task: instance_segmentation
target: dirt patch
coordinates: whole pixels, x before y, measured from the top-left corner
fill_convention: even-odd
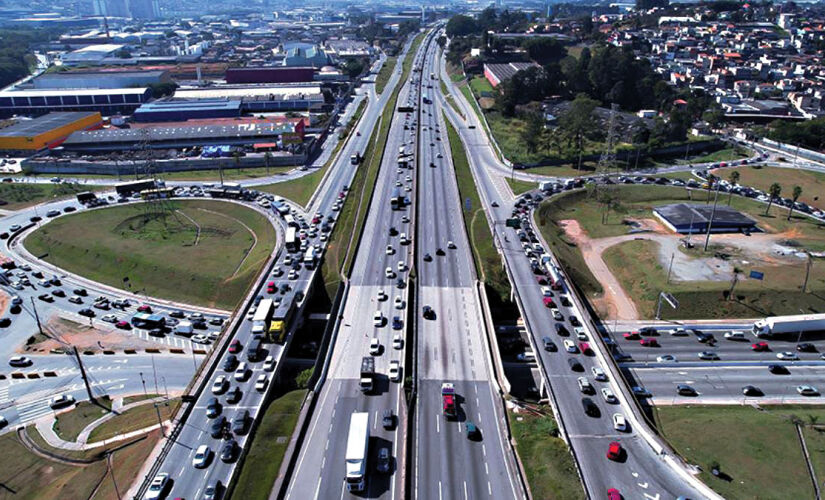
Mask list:
[[[156,347],[157,345],[123,331],[115,329],[103,329],[79,323],[56,316],[52,316],[43,325],[44,335],[36,333],[29,338],[26,344],[18,348],[18,352],[31,353],[48,353],[54,350],[62,350],[66,348],[66,344],[72,345],[83,351],[100,352],[105,350],[142,349],[149,347]]]
[[[586,232],[581,226],[577,220],[573,219],[568,219],[564,220],[560,220],[557,224],[564,229],[566,237],[573,243],[578,246],[585,245],[589,245],[590,239]]]

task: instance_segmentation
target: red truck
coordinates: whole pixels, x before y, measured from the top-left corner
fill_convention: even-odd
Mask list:
[[[443,413],[446,418],[455,418],[457,415],[456,398],[454,385],[450,383],[443,383],[441,388],[443,408]]]

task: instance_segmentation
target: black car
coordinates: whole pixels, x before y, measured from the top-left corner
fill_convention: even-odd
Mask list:
[[[38,216],[32,216],[34,217],[30,217],[30,221],[33,222],[37,222],[42,220],[42,218]]]
[[[573,326],[581,326],[581,324],[578,319],[575,315],[570,315],[568,319],[569,319],[570,324]]]
[[[769,365],[769,372],[773,374],[779,374],[783,375],[789,373],[789,371],[785,366],[776,364],[771,364],[773,365]]]
[[[745,396],[750,396],[757,397],[762,396],[764,395],[762,391],[757,387],[752,385],[748,385],[744,387],[743,387],[742,391]]]
[[[11,324],[11,319],[7,317],[3,317],[5,318],[0,318],[0,328],[6,328],[10,326]]]
[[[216,397],[213,397],[208,400],[206,411],[207,418],[214,418],[218,416],[222,411],[222,407]]]
[[[95,312],[92,309],[86,308],[79,310],[78,313],[79,314],[86,317],[90,317],[90,318],[95,316]]]
[[[73,290],[73,294],[80,296],[87,296],[87,291],[83,288],[77,288]]]
[[[712,334],[699,331],[695,331],[695,336],[696,334],[697,340],[701,343],[706,343],[710,342],[714,340],[714,336]]]
[[[685,396],[695,396],[696,392],[694,388],[689,385],[685,384],[678,384],[676,388],[677,394]]]
[[[425,262],[429,262],[432,261],[432,257],[429,253],[425,253],[423,259]]]
[[[647,326],[639,329],[639,333],[644,336],[654,336],[658,335],[658,332],[656,328]]]
[[[398,278],[396,281],[396,287],[400,289],[402,289],[405,287],[405,283],[403,279],[402,278]]]
[[[174,310],[169,313],[169,317],[174,318],[181,319],[185,318],[185,315],[183,311],[179,310]]]
[[[234,462],[237,457],[239,448],[237,442],[233,439],[231,439],[225,443],[221,451],[220,457],[221,461],[227,463]]]
[[[220,326],[222,325],[224,321],[223,318],[216,317],[209,319],[209,324],[210,324],[214,326]]]
[[[395,418],[392,409],[387,409],[383,411],[382,421],[382,425],[384,429],[391,430],[394,426]]]
[[[546,336],[542,338],[543,345],[545,350],[548,351],[553,352],[557,351],[557,347],[556,346],[549,337]]]
[[[396,236],[398,233],[397,229],[393,226],[389,228],[389,235],[392,236]]]
[[[68,206],[63,209],[64,213],[68,213],[73,212],[77,209],[73,206]]]
[[[432,319],[436,316],[435,315],[434,311],[430,306],[426,305],[423,308],[423,317],[426,319]]]
[[[568,363],[572,371],[582,372],[584,369],[580,362],[576,359],[572,357],[568,358]]]
[[[220,416],[214,420],[210,428],[210,433],[211,437],[217,439],[221,438],[224,434],[225,427],[227,422],[225,416]]]
[[[229,372],[234,371],[237,366],[238,362],[237,358],[234,354],[230,354],[225,360],[222,367],[224,371]]]
[[[236,386],[230,390],[226,394],[226,399],[227,403],[232,404],[239,402],[242,396],[242,392],[238,386]]]
[[[232,432],[237,435],[243,435],[248,431],[249,413],[247,410],[243,410],[235,415],[232,420],[231,427]]]
[[[14,305],[12,305],[9,310],[11,314],[20,314],[20,313],[22,310],[20,305],[16,304]]]
[[[3,232],[1,233],[0,234],[0,239],[7,239],[9,238],[9,234],[7,232]]]
[[[445,254],[444,250],[440,247],[438,247],[436,251],[436,255],[441,256],[445,255]]]
[[[796,346],[797,351],[802,352],[815,352],[816,348],[814,344],[805,342],[806,343],[801,343]]]
[[[207,324],[205,320],[198,320],[196,321],[192,321],[192,326],[195,330],[196,329],[204,330],[208,328]]]
[[[569,332],[563,323],[555,323],[555,325],[556,333],[561,336],[569,336]]]
[[[38,296],[38,299],[47,302],[53,302],[54,300],[54,298],[49,294],[42,294]]]
[[[51,292],[52,295],[58,297],[65,297],[65,293],[63,290],[57,289]]]
[[[597,405],[593,402],[591,398],[585,397],[581,401],[583,409],[586,415],[596,418],[600,416],[600,411]]]

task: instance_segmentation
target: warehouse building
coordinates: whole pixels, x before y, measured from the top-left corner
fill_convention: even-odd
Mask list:
[[[98,128],[102,125],[102,119],[100,114],[95,112],[53,112],[31,120],[22,120],[4,128],[0,129],[0,150],[11,151],[24,151],[31,152],[57,146],[73,132]]]
[[[54,111],[79,111],[98,112],[106,117],[117,114],[131,114],[142,104],[149,101],[151,97],[151,88],[137,88],[101,89],[30,90],[20,91],[0,91],[0,116],[5,117],[16,115],[38,116]]]
[[[156,101],[144,104],[134,112],[133,118],[137,122],[183,121],[194,119],[227,118],[239,117],[241,113],[241,100],[219,99],[187,100],[171,99],[173,100]]]
[[[285,85],[281,86],[233,86],[190,89],[178,89],[173,96],[177,99],[186,99],[190,100],[203,99],[220,99],[241,100],[241,111],[246,112],[287,111],[300,111],[315,110],[321,108],[324,103],[324,98],[319,85]]]
[[[226,71],[225,79],[228,84],[252,84],[275,83],[292,83],[313,82],[314,68],[310,67],[247,67],[245,68],[228,68]]]
[[[42,74],[33,80],[34,89],[112,89],[134,87],[145,87],[153,84],[172,83],[169,71],[161,70],[151,71],[77,71]]]
[[[681,234],[703,234],[708,232],[708,227],[712,218],[712,226],[709,230],[713,233],[743,233],[748,234],[752,232],[759,231],[754,220],[738,211],[727,206],[717,205],[714,210],[713,205],[677,203],[653,208],[655,216],[662,221],[665,226],[674,231]]]
[[[69,53],[62,56],[62,63],[66,66],[93,65],[100,65],[105,58],[114,57],[115,53],[124,48],[124,44],[108,44],[99,44],[86,46]]]
[[[496,87],[505,81],[510,79],[519,71],[527,69],[531,67],[539,67],[536,63],[530,62],[510,62],[512,63],[498,64],[484,64],[484,75],[492,87]]]

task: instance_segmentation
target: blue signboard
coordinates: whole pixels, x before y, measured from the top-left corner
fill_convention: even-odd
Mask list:
[[[758,271],[752,270],[751,270],[748,277],[752,279],[763,280],[764,276],[764,273]]]

